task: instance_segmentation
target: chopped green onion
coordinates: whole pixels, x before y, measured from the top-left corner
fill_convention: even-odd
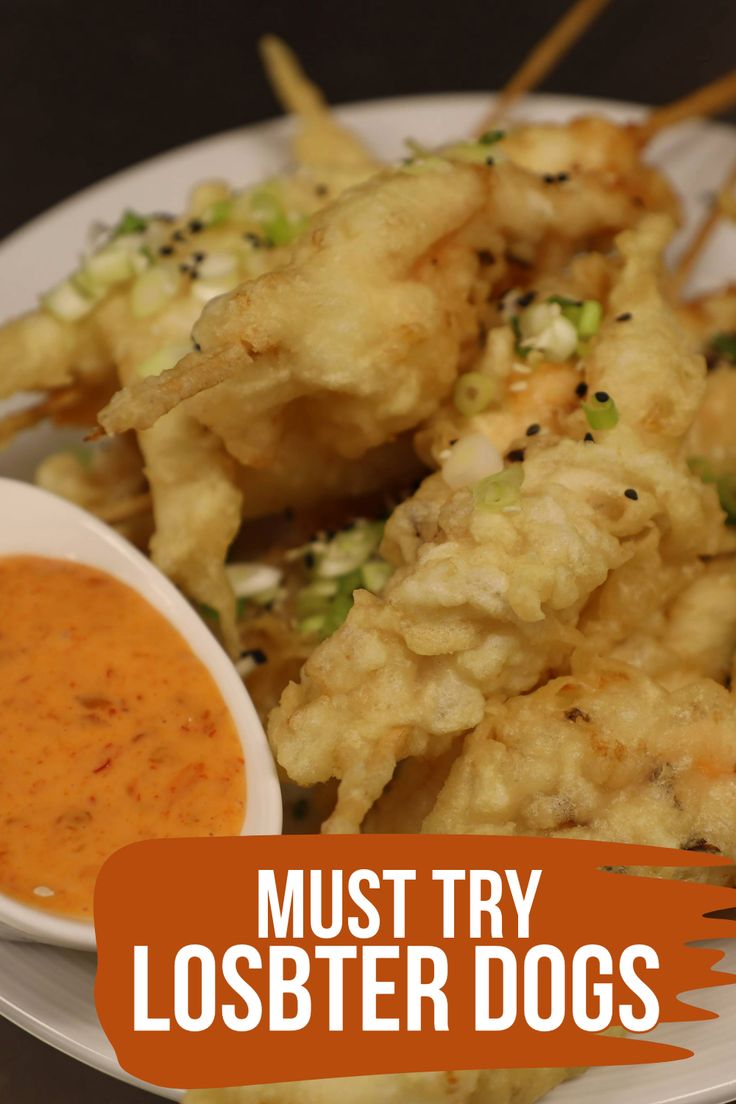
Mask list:
[[[203,212],[202,219],[208,227],[220,225],[225,222],[230,218],[232,211],[232,200],[219,200],[214,202]]]
[[[236,274],[238,269],[238,258],[235,253],[222,251],[208,254],[199,264],[197,269],[201,278],[208,281],[225,279]]]
[[[180,281],[178,273],[168,267],[157,265],[141,274],[136,280],[131,289],[130,304],[133,315],[138,318],[147,317],[159,313],[176,294],[179,288]]]
[[[583,406],[588,424],[592,430],[606,430],[614,428],[619,420],[619,413],[613,399],[604,392],[598,392],[592,396],[591,401]],[[598,397],[605,394],[604,399]]]
[[[576,330],[580,340],[584,341],[594,336],[599,330],[603,312],[601,303],[596,300],[590,300],[578,301],[562,295],[554,295],[547,298],[546,303],[559,305],[562,316],[572,323]]]
[[[380,594],[385,587],[393,572],[393,567],[384,561],[376,560],[367,562],[361,569],[363,587],[375,594]]]
[[[560,363],[568,359],[575,352],[578,342],[578,335],[574,323],[562,312],[573,309],[567,305],[563,307],[558,301],[554,302],[547,301],[533,304],[524,310],[519,317],[520,348],[526,352],[537,352],[550,361]]]
[[[324,636],[329,636],[341,626],[345,621],[353,605],[352,591],[350,594],[344,593],[339,593],[330,604],[326,617],[323,629]]]
[[[208,604],[199,602],[197,605],[198,610],[203,617],[216,623],[219,623],[220,619],[220,615],[218,610]]]
[[[136,374],[142,378],[157,376],[175,366],[187,353],[191,352],[191,343],[183,342],[173,342],[163,346],[148,358],[136,367]]]
[[[235,594],[239,598],[254,598],[265,591],[273,590],[281,583],[282,573],[277,567],[264,563],[254,563],[244,562],[228,564],[225,569],[229,581]]]
[[[486,164],[489,158],[488,143],[464,141],[440,149],[441,156],[449,160],[467,162],[473,164]]]
[[[91,278],[87,270],[81,269],[74,273],[70,278],[71,282],[86,298],[94,301],[100,299],[104,294],[106,289],[100,287],[98,283]]]
[[[292,243],[301,233],[308,223],[307,216],[300,214],[289,216],[286,211],[280,198],[267,188],[255,190],[251,197],[251,206],[254,218],[260,223],[267,238],[275,246],[284,246]]]
[[[460,376],[457,381],[453,393],[453,402],[459,413],[467,418],[480,413],[488,407],[496,395],[496,389],[493,379],[489,376],[477,371],[471,371]]]
[[[444,456],[442,467],[442,476],[446,484],[453,489],[458,489],[473,486],[485,477],[500,472],[503,468],[503,461],[499,452],[487,437],[480,433],[471,433],[460,438],[449,450],[449,455]]]
[[[709,461],[703,457],[694,456],[689,458],[687,462],[691,472],[699,477],[704,483],[714,485],[717,491],[721,507],[726,514],[727,525],[736,525],[736,475],[727,472],[718,474],[713,468]]]
[[[514,350],[516,355],[525,359],[529,350],[524,348],[522,344],[522,336],[520,323],[518,315],[512,315],[510,319],[510,325],[515,338],[515,343]]]
[[[714,335],[711,339],[710,343],[713,350],[723,358],[729,360],[731,363],[736,364],[736,333],[721,332]]]
[[[351,528],[338,533],[319,557],[316,569],[316,575],[321,578],[334,578],[344,575],[361,567],[376,551],[383,535],[384,523],[359,521]]]
[[[577,324],[577,329],[578,335],[581,340],[585,340],[594,336],[599,330],[602,318],[603,312],[601,303],[595,300],[585,300],[582,304]]]
[[[41,303],[46,310],[60,321],[71,322],[77,321],[89,313],[95,305],[95,300],[85,294],[68,278],[57,285],[41,297]]]
[[[123,244],[113,242],[88,258],[82,271],[87,273],[91,281],[98,286],[109,287],[125,281],[131,277],[133,273],[130,252]]]
[[[482,134],[479,139],[480,144],[487,146],[494,144],[505,137],[506,132],[502,130],[497,129],[487,131]]]
[[[513,464],[502,471],[481,480],[474,488],[473,495],[476,506],[494,511],[500,511],[517,505],[520,497],[520,490],[523,483],[524,473],[522,464]]]
[[[303,619],[297,623],[297,628],[300,634],[308,637],[312,636],[323,637],[326,620],[326,614],[314,614]]]
[[[112,237],[116,238],[120,236],[142,232],[147,228],[149,220],[133,210],[129,209],[124,212],[119,221],[112,231]]]
[[[296,611],[298,617],[303,618],[315,613],[325,613],[331,599],[338,593],[338,582],[331,580],[318,580],[300,589],[296,597]]]

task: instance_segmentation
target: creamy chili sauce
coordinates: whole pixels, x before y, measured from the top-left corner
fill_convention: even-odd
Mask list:
[[[68,562],[31,556],[0,557],[0,891],[45,910],[80,918],[91,917],[94,882],[100,866],[114,849],[150,837],[238,835],[244,819],[245,774],[242,750],[231,716],[209,672],[170,623],[131,588],[99,570]]]

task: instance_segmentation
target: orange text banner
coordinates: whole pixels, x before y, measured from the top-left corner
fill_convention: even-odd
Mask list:
[[[622,868],[722,867],[726,859],[698,853],[584,841],[480,836],[390,835],[163,840],[130,845],[109,858],[96,883],[95,920],[99,957],[95,996],[100,1019],[124,1069],[141,1079],[167,1086],[211,1087],[390,1072],[638,1063],[687,1058],[685,1050],[640,1039],[600,1033],[614,1027],[643,1032],[657,1022],[711,1018],[711,1014],[678,999],[681,993],[735,980],[712,968],[722,953],[686,944],[731,935],[733,922],[703,915],[734,906],[733,890],[696,881],[622,873]]]

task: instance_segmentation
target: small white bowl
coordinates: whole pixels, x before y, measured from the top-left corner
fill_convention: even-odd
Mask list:
[[[5,520],[0,533],[0,555],[31,554],[77,562],[103,570],[135,589],[179,631],[214,679],[233,718],[243,748],[247,791],[243,835],[280,834],[282,823],[282,801],[276,770],[262,726],[249,696],[229,657],[183,596],[143,555],[114,531],[83,510],[50,493],[18,481],[0,478],[0,516]],[[0,893],[0,938],[33,941],[93,951],[96,945],[93,922],[64,918],[24,904]]]

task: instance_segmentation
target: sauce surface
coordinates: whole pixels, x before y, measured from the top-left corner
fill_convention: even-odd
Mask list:
[[[0,557],[0,891],[26,903],[62,915],[90,919],[95,878],[105,858],[122,845],[152,837],[235,835],[241,831],[245,807],[245,772],[242,749],[232,718],[211,675],[170,623],[133,589],[100,570],[69,562],[26,555]]]

